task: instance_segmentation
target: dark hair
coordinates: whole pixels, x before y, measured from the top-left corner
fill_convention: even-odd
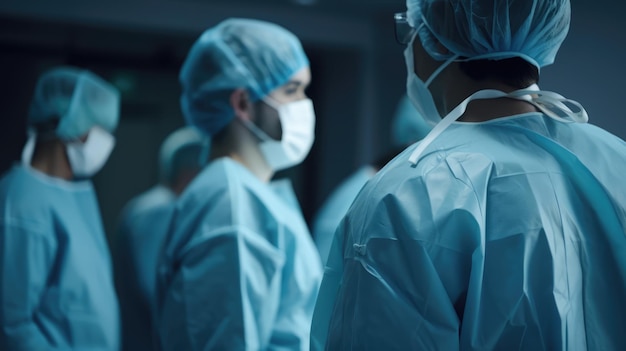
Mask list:
[[[506,59],[496,60],[483,59],[485,60],[466,61],[460,62],[459,66],[462,72],[474,80],[479,81],[490,79],[496,80],[513,87],[521,89],[525,88],[533,84],[538,83],[539,79],[539,69],[520,57]]]

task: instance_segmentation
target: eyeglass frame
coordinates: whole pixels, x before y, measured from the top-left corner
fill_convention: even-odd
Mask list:
[[[408,21],[407,12],[399,12],[394,14],[394,31],[395,37],[395,41],[401,45],[408,45],[412,39],[413,35],[417,30],[411,26]]]

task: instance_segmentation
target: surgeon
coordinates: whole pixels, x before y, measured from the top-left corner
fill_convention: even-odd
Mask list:
[[[293,202],[293,192],[274,192],[269,182],[275,172],[299,164],[307,156],[314,139],[315,116],[313,106],[305,92],[311,78],[308,60],[298,39],[286,29],[271,23],[248,19],[228,19],[205,31],[192,47],[180,72],[182,110],[187,121],[211,137],[210,162],[181,196],[177,203],[159,274],[159,331],[163,350],[308,350],[312,313],[322,275],[321,261],[302,215]]]
[[[13,167],[0,181],[0,349],[13,351],[52,350],[117,350],[119,346],[119,316],[117,299],[115,293],[109,252],[102,226],[97,200],[90,178],[104,166],[114,146],[115,140],[112,134],[119,120],[120,96],[116,88],[89,71],[72,67],[58,67],[45,72],[38,80],[28,115],[29,137],[23,152],[21,164]]]
[[[343,220],[333,243],[314,315],[312,349],[347,350],[626,350],[626,204],[626,187],[622,186],[626,167],[626,142],[587,122],[588,116],[581,104],[537,87],[540,69],[552,63],[571,23],[569,0],[407,0],[408,13],[395,15],[398,25],[408,27],[399,38],[407,44],[405,54],[408,71],[407,91],[417,110],[435,125],[429,135],[394,159],[365,186]]]
[[[411,144],[420,140],[427,135],[431,127],[417,112],[407,96],[403,95],[397,105],[392,122],[392,148],[371,164],[364,165],[337,186],[315,215],[313,226],[314,239],[323,263],[326,262],[334,234],[339,224],[364,184],[376,174],[385,164]]]
[[[207,138],[193,127],[183,127],[170,134],[161,145],[159,156],[159,165],[160,183],[130,201],[122,212],[114,250],[115,276],[116,287],[120,303],[122,322],[122,350],[140,350],[144,351],[155,350],[156,331],[153,322],[154,316],[157,264],[162,244],[167,234],[175,200],[201,170],[202,161],[201,157],[207,158],[210,145]]]

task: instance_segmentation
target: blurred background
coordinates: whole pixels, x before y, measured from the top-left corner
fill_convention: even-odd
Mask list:
[[[0,132],[0,172],[4,173],[19,158],[25,139],[25,117],[36,80],[40,73],[53,66],[67,64],[89,69],[113,83],[121,90],[123,99],[120,124],[116,133],[117,146],[105,168],[94,178],[106,231],[111,236],[121,209],[130,198],[146,190],[157,182],[157,152],[165,135],[184,124],[179,107],[178,71],[190,46],[203,30],[229,17],[250,17],[275,22],[291,30],[300,38],[311,61],[313,81],[308,93],[314,102],[317,116],[316,143],[304,164],[276,175],[292,179],[306,219],[310,222],[315,212],[337,184],[360,166],[390,151],[390,121],[398,101],[405,89],[405,66],[401,46],[395,43],[393,13],[405,10],[404,0],[119,0],[100,1],[80,0],[1,0],[0,5]],[[626,140],[625,86],[626,72],[626,23],[623,19],[626,3],[612,0],[572,0],[573,21],[569,36],[558,55],[556,64],[542,69],[540,86],[581,102],[590,114],[591,121]]]

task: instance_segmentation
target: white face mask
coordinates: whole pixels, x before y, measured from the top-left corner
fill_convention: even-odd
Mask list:
[[[536,83],[527,88],[507,93],[497,90],[479,90],[468,97],[451,111],[443,119],[436,108],[432,95],[428,89],[429,85],[439,73],[454,61],[458,59],[458,56],[453,56],[442,64],[429,78],[426,82],[422,82],[414,72],[413,61],[413,42],[418,36],[414,35],[413,39],[404,52],[408,72],[407,81],[407,94],[414,106],[428,122],[435,126],[424,139],[422,139],[409,158],[409,162],[415,165],[427,147],[448,127],[464,114],[469,103],[474,100],[501,98],[508,98],[526,101],[534,106],[545,115],[559,121],[569,123],[573,122],[584,123],[588,122],[588,116],[586,111],[579,103],[552,92],[540,90]]]
[[[105,130],[99,127],[94,127],[89,131],[87,139],[84,143],[79,141],[71,142],[66,145],[66,150],[68,158],[74,177],[81,178],[88,178],[94,175],[104,166],[110,155],[115,145],[115,138]]]
[[[309,99],[305,99],[280,105],[268,98],[263,100],[269,105],[277,110],[278,112],[282,130],[282,136],[281,140],[275,140],[269,136],[255,125],[247,120],[245,124],[250,130],[262,140],[260,144],[260,149],[267,163],[275,172],[284,169],[294,166],[302,162],[308,154],[314,141],[315,118],[315,114],[312,101]]]
[[[413,105],[428,123],[433,126],[440,122],[442,118],[436,106],[431,93],[428,88],[430,84],[456,57],[450,59],[441,65],[429,78],[427,82],[423,82],[415,73],[414,66],[413,44],[417,37],[417,34],[414,34],[413,38],[404,50],[404,54],[407,71],[407,94]]]

